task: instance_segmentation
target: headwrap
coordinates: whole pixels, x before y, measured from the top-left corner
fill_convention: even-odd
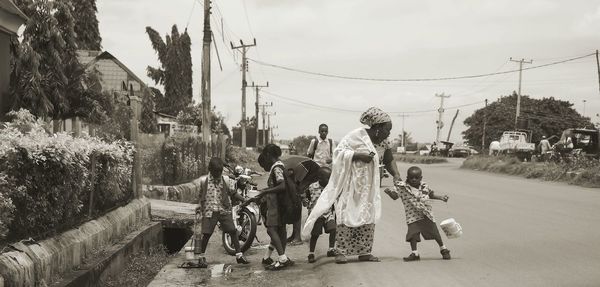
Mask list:
[[[360,120],[361,123],[367,125],[371,127],[376,124],[386,123],[387,122],[391,122],[391,117],[386,113],[382,110],[376,107],[371,107],[361,115]]]

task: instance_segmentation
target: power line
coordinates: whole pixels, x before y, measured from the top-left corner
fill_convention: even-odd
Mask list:
[[[195,7],[197,1],[195,1],[193,0],[193,4],[188,17],[188,19],[185,27],[186,31],[188,27],[191,20],[191,18],[193,14]]]
[[[245,14],[246,21],[248,25],[248,28],[250,33],[253,38],[256,38],[253,32],[253,30],[249,19],[249,15],[248,10],[246,5],[245,0],[240,0],[242,1]],[[266,78],[262,65],[259,65],[259,67],[261,74],[263,77],[263,79],[267,79]],[[256,50],[257,59],[262,60],[260,54],[258,47]]]
[[[263,91],[263,93],[267,94],[276,98],[282,99],[291,102],[313,108],[328,111],[333,111],[351,113],[361,113],[365,110],[354,110],[335,107],[331,106],[319,105],[290,98],[274,93],[270,91]],[[437,112],[439,109],[429,109],[427,110],[403,111],[397,111],[387,112],[390,114],[413,114],[426,113]],[[471,106],[483,103],[485,101],[478,101],[476,102],[449,107],[445,108],[448,110]]]
[[[329,74],[325,73],[308,71],[274,64],[264,62],[256,59],[248,58],[250,60],[258,64],[289,71],[325,77],[349,80],[371,81],[386,82],[411,82],[434,81],[454,80],[478,78],[511,73],[519,72],[519,69],[497,72],[481,74],[461,76],[430,78],[374,78]],[[524,68],[521,70],[528,70],[540,68],[564,63],[577,60],[595,55],[595,53],[591,53],[586,55],[540,65]]]

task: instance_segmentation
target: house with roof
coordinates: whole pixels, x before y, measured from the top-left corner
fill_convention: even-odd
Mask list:
[[[105,51],[83,50],[77,50],[77,57],[80,63],[85,67],[86,71],[90,72],[94,70],[99,72],[100,81],[102,92],[109,92],[115,96],[116,103],[124,105],[128,104],[130,89],[131,88],[134,95],[141,99],[145,88],[148,89],[144,82],[136,75],[123,63],[109,52]],[[58,132],[69,132],[77,130],[86,131],[90,128],[87,123],[81,121],[76,117],[59,121],[61,124]]]
[[[110,53],[106,51],[78,50],[77,53],[78,60],[85,66],[88,71],[94,69],[99,72],[103,92],[110,92],[120,96],[119,102],[126,102],[129,87],[131,86],[135,95],[142,96],[143,89],[147,89],[148,88],[142,80],[137,76],[124,64],[118,59]]]
[[[79,50],[77,54],[79,61],[85,66],[88,71],[95,69],[100,75],[100,80],[103,92],[109,92],[116,96],[116,103],[126,104],[128,99],[130,86],[133,91],[133,94],[141,98],[144,90],[148,88],[144,82],[136,75],[123,63],[113,55],[107,51]],[[182,125],[177,123],[176,116],[155,112],[157,116],[158,126],[160,132],[168,136],[183,133],[197,133],[197,127],[192,125]]]
[[[10,63],[11,59],[10,54],[10,48],[11,38],[17,37],[17,31],[27,20],[26,15],[10,0],[0,0],[0,119],[9,111],[11,104],[8,91],[10,80]]]

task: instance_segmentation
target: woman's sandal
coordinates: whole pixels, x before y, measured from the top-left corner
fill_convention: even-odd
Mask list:
[[[346,256],[345,256],[342,254],[337,254],[335,258],[335,262],[338,264],[346,264],[348,262]]]
[[[380,259],[378,257],[374,256],[371,254],[367,255],[362,255],[358,256],[358,260],[361,261],[376,262],[380,262]]]

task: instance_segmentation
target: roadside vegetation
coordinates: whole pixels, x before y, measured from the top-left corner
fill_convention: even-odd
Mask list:
[[[503,156],[498,157],[488,156],[477,156],[469,158],[463,162],[461,168],[516,175],[528,178],[534,178],[549,181],[558,181],[588,187],[600,187],[600,163],[598,160],[582,159],[567,163],[541,162],[522,162],[516,158]]]
[[[147,286],[154,278],[159,271],[168,263],[171,258],[168,254],[166,248],[162,245],[161,245],[151,249],[147,252],[142,251],[132,255],[128,259],[128,263],[125,270],[114,278],[109,278],[106,282],[102,282],[99,286],[108,287],[138,287]]]
[[[448,161],[446,158],[433,156],[425,156],[417,155],[401,154],[397,153],[393,155],[395,159],[402,162],[420,164],[430,164],[443,163],[447,163]]]

